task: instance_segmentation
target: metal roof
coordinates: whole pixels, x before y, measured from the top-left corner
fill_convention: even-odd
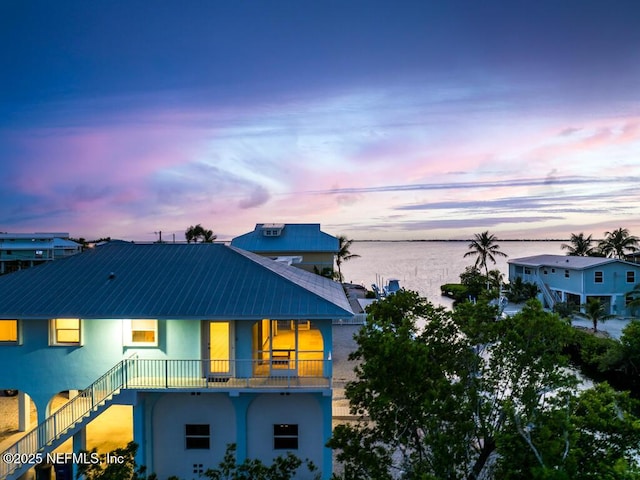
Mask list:
[[[339,251],[339,242],[337,238],[320,230],[320,224],[278,224],[278,228],[282,228],[280,235],[276,236],[264,236],[262,227],[268,227],[276,224],[256,224],[254,231],[236,237],[231,241],[231,245],[248,251],[260,253],[291,252],[331,252],[335,253]]]
[[[562,255],[537,255],[533,256],[507,260],[509,264],[515,264],[534,267],[539,267],[543,266],[579,270],[616,262],[626,263],[624,264],[634,265],[634,264],[617,259],[601,257],[575,256]]]
[[[314,319],[345,318],[353,315],[341,285],[323,277],[275,262],[251,253],[220,244],[140,244],[121,242],[113,242],[67,258],[0,277],[0,318],[44,318],[67,317],[91,318],[254,319]]]

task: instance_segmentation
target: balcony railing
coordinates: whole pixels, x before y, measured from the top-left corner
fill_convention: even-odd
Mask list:
[[[242,360],[153,360],[137,359],[125,361],[125,379],[123,388],[134,389],[168,389],[213,388],[217,389],[234,388],[331,388],[331,360],[303,360],[274,355],[268,359]]]

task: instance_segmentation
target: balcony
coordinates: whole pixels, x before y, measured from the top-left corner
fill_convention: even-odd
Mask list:
[[[125,361],[122,371],[122,389],[154,390],[159,389],[209,389],[226,390],[230,389],[301,388],[326,389],[331,387],[331,361],[319,359],[308,360],[296,359],[284,355],[274,355],[268,359],[246,360],[162,360],[130,359]]]

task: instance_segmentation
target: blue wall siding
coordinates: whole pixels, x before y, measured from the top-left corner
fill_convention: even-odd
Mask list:
[[[29,394],[36,403],[39,410],[58,392],[71,389],[83,390],[121,360],[135,354],[142,358],[175,358],[180,359],[201,358],[200,322],[196,320],[162,320],[158,322],[158,347],[123,347],[122,320],[100,320],[83,320],[81,326],[83,342],[81,346],[49,346],[49,320],[24,320],[19,322],[21,345],[0,345],[0,362],[9,368],[4,368],[0,374],[0,388],[12,388],[22,390]]]
[[[82,346],[49,346],[49,320],[25,320],[18,322],[22,341],[20,345],[0,345],[0,363],[6,367],[0,373],[0,388],[12,388],[24,391],[32,397],[38,408],[40,419],[45,414],[44,409],[53,395],[61,391],[72,389],[83,390],[121,360],[135,354],[140,358],[202,359],[202,322],[198,320],[159,320],[158,325],[158,347],[123,347],[123,321],[118,319],[82,320]],[[235,359],[252,359],[252,328],[256,321],[235,321]],[[324,337],[325,359],[327,359],[331,348],[331,321],[316,321]],[[251,364],[246,363],[247,371],[236,373],[251,376]],[[332,375],[330,370],[324,374]]]

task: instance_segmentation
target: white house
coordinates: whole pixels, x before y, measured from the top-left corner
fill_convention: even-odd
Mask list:
[[[140,445],[137,462],[164,479],[172,475],[189,480],[219,463],[229,442],[237,444],[238,459],[255,458],[268,462],[276,456],[290,451],[317,464],[324,479],[330,478],[332,468],[331,451],[325,445],[331,434],[332,410],[332,321],[353,316],[341,286],[330,280],[239,249],[218,244],[140,244],[112,242],[67,259],[0,277],[0,387],[20,390],[23,415],[30,397],[37,407],[39,424],[8,451],[23,454],[49,452],[72,436],[75,451],[85,448],[84,427],[112,404],[133,405],[133,440]],[[50,416],[49,407],[52,397],[63,390],[79,390],[80,394]],[[0,478],[14,479],[30,467],[26,464],[0,462]]]
[[[589,298],[598,298],[611,314],[620,315],[630,315],[626,305],[626,295],[640,280],[640,264],[610,258],[554,255],[538,255],[509,260],[509,281],[513,282],[518,277],[524,281],[536,284],[540,291],[541,298],[546,306],[550,308],[557,302],[565,302],[577,305],[585,304]]]

